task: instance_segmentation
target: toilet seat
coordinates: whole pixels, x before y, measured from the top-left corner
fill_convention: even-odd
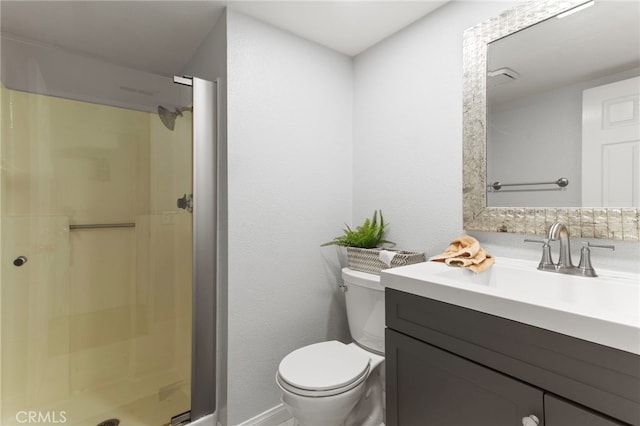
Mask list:
[[[306,346],[292,352],[283,359],[279,365],[277,377],[278,382],[284,389],[299,395],[316,397],[336,395],[347,391],[357,386],[367,378],[370,370],[371,358],[360,351],[354,350],[350,347],[338,341],[327,341]]]

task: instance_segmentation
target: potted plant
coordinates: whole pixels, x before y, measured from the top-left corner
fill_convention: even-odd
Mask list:
[[[363,224],[357,227],[355,231],[345,224],[346,228],[343,230],[344,234],[333,239],[332,241],[322,244],[322,246],[335,245],[347,247],[353,247],[371,249],[381,247],[383,243],[395,244],[384,239],[387,224],[384,223],[384,218],[380,210],[380,223],[378,223],[378,212],[376,209],[371,220],[367,218]]]
[[[383,244],[396,245],[384,238],[388,226],[384,221],[382,213],[375,210],[371,219],[367,218],[363,223],[354,230],[347,225],[342,234],[321,246],[336,245],[346,247],[349,267],[355,270],[379,275],[381,270],[425,261],[424,253],[389,249],[383,248]]]

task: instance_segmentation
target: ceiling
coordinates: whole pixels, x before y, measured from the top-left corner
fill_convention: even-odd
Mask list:
[[[60,47],[106,60],[110,62],[141,70],[169,76],[180,73],[222,13],[225,7],[238,11],[350,56],[354,56],[429,13],[448,1],[379,1],[375,0],[343,1],[181,1],[21,1],[1,0],[0,5],[1,31],[22,38]]]

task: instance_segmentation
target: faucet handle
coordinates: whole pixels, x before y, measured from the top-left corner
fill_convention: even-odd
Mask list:
[[[583,246],[581,250],[581,255],[578,267],[584,276],[593,277],[598,277],[591,263],[590,254],[590,247],[598,248],[602,248],[606,249],[615,250],[615,245],[606,245],[592,244],[588,242],[582,242]]]
[[[589,247],[600,248],[609,249],[613,251],[615,250],[615,246],[613,245],[607,245],[593,244],[589,242],[584,241],[583,243],[582,241],[583,247]]]
[[[556,270],[556,266],[553,262],[551,258],[549,239],[545,238],[544,240],[524,239],[524,242],[541,243],[543,251],[542,253],[542,257],[539,264],[537,269],[542,270]]]

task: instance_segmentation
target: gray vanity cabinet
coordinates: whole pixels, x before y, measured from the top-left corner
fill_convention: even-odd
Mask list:
[[[524,417],[535,416],[542,426],[599,426],[640,425],[640,357],[635,355],[484,313],[386,288],[386,382],[387,426],[520,426]]]
[[[386,346],[388,353],[394,355],[387,358],[387,367],[391,366],[395,387],[393,392],[387,392],[397,397],[398,404],[391,403],[387,411],[387,425],[488,426],[505,426],[520,425],[523,416],[533,414],[540,418],[543,411],[543,392],[533,387],[484,367],[389,329],[386,338]],[[390,408],[392,408],[394,421],[390,421]]]

